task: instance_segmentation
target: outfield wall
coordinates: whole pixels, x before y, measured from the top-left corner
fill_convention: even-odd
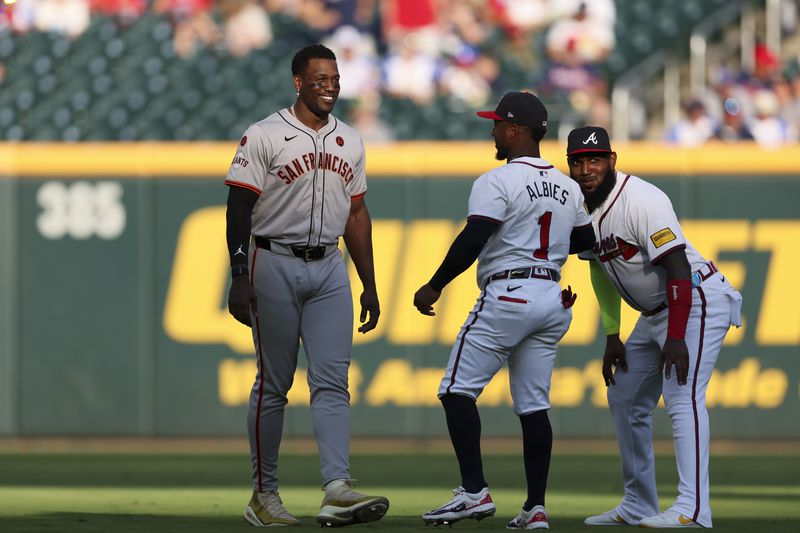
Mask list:
[[[227,315],[226,298],[229,283],[224,231],[226,189],[221,181],[236,147],[228,144],[0,144],[0,435],[243,435],[247,397],[256,371],[250,331]],[[620,170],[640,174],[670,195],[689,238],[705,257],[713,260],[744,296],[744,327],[729,333],[708,392],[715,437],[800,437],[800,305],[800,285],[795,278],[800,258],[800,170],[800,149],[763,152],[752,146],[713,146],[698,150],[680,150],[657,145],[618,146]],[[378,329],[367,336],[356,333],[351,376],[353,434],[367,436],[447,434],[435,391],[457,331],[478,294],[473,267],[445,290],[434,318],[420,316],[411,305],[412,293],[431,276],[464,221],[470,185],[475,176],[495,165],[491,143],[409,144],[368,147],[369,192],[366,200],[373,218],[376,267],[382,314]],[[600,369],[603,337],[585,263],[569,259],[562,280],[579,293],[572,326],[560,348],[552,388],[552,422],[559,437],[613,436]],[[519,424],[511,412],[506,373],[501,372],[481,398],[485,435],[517,435]],[[286,434],[311,435],[305,369],[299,368],[291,395]],[[546,143],[542,153],[565,171],[560,145]],[[656,433],[669,436],[668,419],[660,409]],[[627,308],[622,315],[627,335],[637,314]],[[355,296],[361,288],[348,260]]]

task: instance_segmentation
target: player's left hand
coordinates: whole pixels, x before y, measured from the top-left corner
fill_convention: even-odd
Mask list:
[[[671,339],[667,338],[660,354],[659,372],[663,372],[666,379],[670,379],[672,366],[674,365],[676,377],[679,385],[686,385],[689,368],[689,358],[688,349],[684,340],[680,339]]]
[[[442,292],[434,290],[429,284],[425,284],[415,293],[413,303],[420,313],[427,316],[436,316],[432,306],[439,298]]]
[[[358,331],[364,333],[372,330],[376,327],[380,314],[380,307],[376,289],[374,287],[369,289],[365,288],[360,297],[361,308],[360,319],[361,326],[359,326]]]
[[[577,298],[577,294],[572,292],[571,286],[568,285],[568,287],[562,290],[561,293],[562,306],[566,309],[571,308],[574,304]]]

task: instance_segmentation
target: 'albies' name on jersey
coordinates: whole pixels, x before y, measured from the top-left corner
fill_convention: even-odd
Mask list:
[[[526,185],[526,189],[529,195],[531,201],[544,197],[548,197],[556,200],[563,205],[565,205],[569,196],[569,192],[567,189],[563,189],[559,184],[543,180],[541,181],[535,181],[528,185]],[[547,177],[548,173],[543,171],[539,171],[543,178]]]

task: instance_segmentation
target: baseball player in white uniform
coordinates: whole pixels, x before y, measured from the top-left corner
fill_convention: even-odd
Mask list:
[[[475,400],[502,366],[508,363],[514,410],[523,426],[524,462],[528,493],[519,515],[506,524],[509,529],[549,528],[544,499],[552,444],[552,431],[548,417],[550,381],[558,343],[570,325],[575,297],[570,289],[560,290],[560,269],[569,253],[590,249],[595,239],[579,186],[540,157],[539,144],[546,131],[547,111],[539,99],[530,93],[510,92],[501,99],[495,111],[478,112],[479,116],[494,120],[493,134],[499,160],[507,160],[507,164],[483,174],[473,184],[466,227],[454,242],[436,273],[414,296],[414,304],[423,315],[434,315],[432,305],[439,299],[443,287],[478,259],[477,277],[481,293],[455,341],[438,393],[446,414],[449,433],[460,466],[461,482],[450,501],[422,515],[426,524],[449,524],[465,518],[480,519],[494,515],[495,509],[482,468],[480,448],[481,423]]]
[[[591,276],[607,337],[602,371],[608,390],[608,402],[615,422],[620,449],[625,491],[622,501],[615,509],[584,520],[587,525],[639,524],[644,527],[712,527],[708,477],[709,425],[705,392],[725,336],[731,325],[740,326],[741,296],[711,262],[703,258],[685,238],[669,198],[662,191],[638,177],[616,172],[616,153],[612,151],[607,132],[603,128],[589,126],[573,130],[568,137],[567,157],[571,176],[582,188],[597,240],[592,250],[579,256],[591,260]],[[652,414],[662,393],[672,423],[675,452],[679,476],[678,497],[668,509],[659,513],[652,441]],[[620,298],[642,314],[624,346],[619,337]]]
[[[307,358],[313,427],[319,448],[324,497],[317,521],[324,527],[379,520],[390,505],[386,498],[354,492],[349,473],[349,407],[348,374],[352,343],[353,309],[349,280],[337,242],[343,236],[364,288],[361,298],[361,333],[375,328],[380,311],[374,277],[370,218],[364,200],[366,190],[364,145],[357,132],[330,114],[339,94],[339,76],[335,55],[322,45],[311,45],[299,51],[292,60],[292,73],[297,95],[296,103],[250,126],[242,137],[225,181],[228,186],[227,239],[232,268],[229,310],[236,319],[252,328],[258,369],[250,400],[247,420],[253,470],[253,494],[243,517],[254,526],[293,525],[300,522],[286,510],[278,493],[277,465],[287,395],[295,373],[300,338]]]

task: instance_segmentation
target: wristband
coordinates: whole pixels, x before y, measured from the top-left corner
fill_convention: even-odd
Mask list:
[[[674,339],[684,339],[687,324],[692,304],[692,284],[690,280],[686,279],[669,279],[666,284],[667,300],[669,312],[667,334],[667,338]]]
[[[231,273],[232,277],[241,275],[248,274],[249,272],[248,266],[245,264],[236,264],[231,266]]]

